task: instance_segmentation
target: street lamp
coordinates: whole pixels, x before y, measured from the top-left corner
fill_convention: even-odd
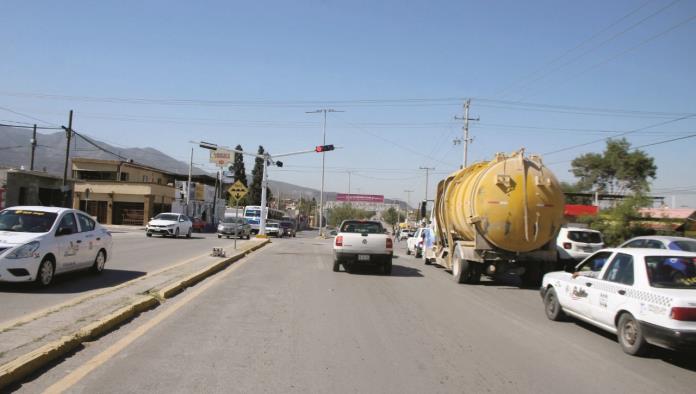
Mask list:
[[[325,156],[322,150],[322,164],[321,183],[320,200],[320,204],[318,208],[318,223],[320,231],[320,235],[324,237],[323,214],[324,185],[325,173]],[[326,126],[327,112],[335,113],[336,112],[346,112],[332,109],[320,109],[313,111],[307,111],[304,113],[324,113],[323,122],[323,135],[322,146],[326,146]]]

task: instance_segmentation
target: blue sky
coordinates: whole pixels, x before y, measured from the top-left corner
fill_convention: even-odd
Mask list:
[[[486,160],[499,151],[513,151],[525,146],[528,152],[541,153],[561,180],[573,180],[568,171],[571,159],[585,152],[602,151],[603,142],[551,154],[563,148],[641,128],[696,113],[696,19],[696,2],[685,0],[619,1],[349,1],[173,2],[169,1],[69,2],[5,2],[0,8],[0,105],[54,124],[65,124],[68,110],[75,110],[75,130],[122,147],[151,146],[186,161],[194,139],[254,150],[261,144],[273,154],[305,149],[321,143],[321,116],[304,112],[326,107],[346,111],[328,115],[327,141],[343,148],[327,155],[327,190],[346,192],[351,171],[351,191],[406,199],[405,190],[414,190],[412,201],[423,198],[426,177],[420,166],[435,167],[429,188],[461,163],[461,146],[451,142],[461,135],[461,125],[452,118],[462,114],[462,99],[472,97],[471,116],[482,119],[471,126],[470,160]],[[643,148],[657,160],[658,176],[652,187],[662,196],[677,187],[695,190],[696,138]],[[271,169],[270,178],[319,188],[321,159],[317,154],[286,159],[284,169]],[[696,133],[696,117],[626,135],[635,147]],[[676,196],[677,205],[696,206],[696,198],[688,194]],[[27,118],[0,109],[0,119],[34,122]],[[207,152],[196,148],[194,161],[205,165]],[[163,99],[191,100],[173,104]]]

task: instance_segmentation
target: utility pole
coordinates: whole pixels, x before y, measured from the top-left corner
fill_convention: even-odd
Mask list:
[[[428,199],[428,195],[429,177],[429,172],[436,169],[433,167],[424,167],[422,166],[418,168],[426,171],[426,175],[425,194],[425,201],[429,200]]]
[[[193,158],[194,148],[192,148],[191,151],[190,159],[188,176],[188,180],[186,190],[186,195],[185,199],[186,203],[186,215],[189,216],[190,194],[190,190],[192,178],[192,170]]]
[[[37,133],[37,126],[35,123],[33,126],[33,136],[31,140],[31,154],[30,167],[30,171],[34,170],[35,151],[37,144],[37,139],[36,141]]]
[[[407,193],[407,201],[406,218],[406,222],[408,219],[408,215],[410,207],[410,193],[414,192],[412,191],[414,190],[404,190],[405,193]]]
[[[318,221],[320,236],[324,236],[323,214],[324,200],[324,190],[325,168],[325,152],[322,152],[322,167],[321,180],[320,203],[318,209]],[[306,113],[323,113],[323,135],[322,146],[326,145],[326,127],[327,113],[329,112],[333,113],[338,112],[346,112],[332,109],[320,109],[313,111],[306,111]]]
[[[69,120],[67,128],[63,126],[61,127],[65,130],[67,139],[66,146],[66,151],[64,167],[64,171],[62,183],[63,201],[63,205],[67,207],[67,200],[68,202],[67,194],[68,196],[67,178],[70,144],[73,130],[72,128],[73,114],[73,110],[70,110],[69,115]]]
[[[464,117],[459,117],[455,116],[456,120],[464,120],[463,133],[463,140],[458,139],[454,141],[455,144],[459,143],[463,143],[463,163],[462,168],[466,167],[468,163],[468,144],[474,140],[469,137],[469,121],[479,121],[479,118],[469,118],[469,112],[471,100],[467,99],[464,104]]]
[[[348,196],[350,201],[351,187],[351,177],[352,171],[347,171],[348,177]]]

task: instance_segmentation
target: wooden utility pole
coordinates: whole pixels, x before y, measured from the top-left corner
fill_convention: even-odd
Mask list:
[[[73,130],[72,128],[73,114],[73,110],[70,110],[69,117],[68,127],[62,126],[66,133],[66,140],[67,138],[66,147],[66,153],[65,158],[63,180],[62,184],[63,200],[63,206],[67,207],[68,199],[68,195],[69,189],[67,186],[67,177],[69,160],[69,156],[70,144]]]

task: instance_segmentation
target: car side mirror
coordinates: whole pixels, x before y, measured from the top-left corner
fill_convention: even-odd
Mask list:
[[[64,227],[66,228],[59,228],[56,235],[58,236],[69,235],[73,233],[72,229],[70,228]]]

